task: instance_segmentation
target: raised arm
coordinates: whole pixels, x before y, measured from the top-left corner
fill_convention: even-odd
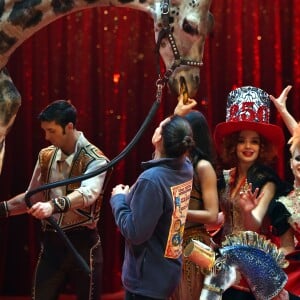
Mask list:
[[[294,118],[289,112],[287,109],[286,104],[286,102],[288,94],[292,87],[291,85],[288,85],[282,92],[278,98],[273,97],[275,96],[270,95],[270,98],[271,100],[274,104],[277,110],[281,116],[291,135],[293,135],[294,130],[298,125],[298,124]]]

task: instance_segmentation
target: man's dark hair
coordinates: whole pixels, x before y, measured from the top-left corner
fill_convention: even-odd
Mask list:
[[[44,121],[49,122],[54,121],[63,128],[70,122],[73,123],[74,127],[76,126],[77,115],[77,111],[75,107],[69,102],[71,101],[63,100],[57,100],[48,105],[38,116],[39,121]]]

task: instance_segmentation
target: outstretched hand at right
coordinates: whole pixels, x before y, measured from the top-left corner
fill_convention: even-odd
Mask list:
[[[289,84],[282,92],[278,98],[276,98],[272,95],[270,95],[270,98],[272,102],[273,102],[275,106],[278,111],[278,112],[282,112],[282,111],[286,110],[286,105],[287,97],[289,92],[292,88],[291,84],[290,86]]]
[[[282,92],[278,98],[273,97],[275,96],[270,95],[270,98],[277,110],[281,116],[291,135],[293,135],[295,129],[298,125],[298,123],[295,119],[287,109],[286,103],[289,91],[291,90],[292,86],[288,85]]]

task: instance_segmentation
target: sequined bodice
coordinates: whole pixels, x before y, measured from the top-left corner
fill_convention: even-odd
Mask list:
[[[225,220],[223,230],[223,234],[225,235],[238,232],[242,230],[245,230],[243,222],[243,216],[240,210],[240,208],[236,201],[236,198],[231,196],[234,180],[235,182],[236,170],[237,169],[233,168],[229,170],[224,170],[223,173],[225,181],[225,187],[224,191],[220,194],[220,202],[221,208],[224,214]],[[248,184],[246,178],[238,188],[236,195],[238,195],[240,191],[244,191],[248,188]]]

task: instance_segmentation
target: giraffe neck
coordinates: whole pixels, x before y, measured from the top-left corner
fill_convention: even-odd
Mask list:
[[[8,61],[10,56],[25,40],[44,27],[56,20],[71,13],[89,8],[111,6],[122,7],[126,7],[142,11],[148,14],[155,20],[157,20],[160,13],[160,1],[156,0],[142,3],[137,0],[125,3],[115,0],[107,0],[89,1],[76,0],[72,2],[56,1],[60,4],[56,6],[51,5],[54,2],[47,0],[41,0],[34,3],[30,1],[24,1],[20,2],[15,0],[6,0],[5,5],[6,9],[4,13],[0,11],[0,37],[2,41],[0,44],[0,70],[4,67]]]

